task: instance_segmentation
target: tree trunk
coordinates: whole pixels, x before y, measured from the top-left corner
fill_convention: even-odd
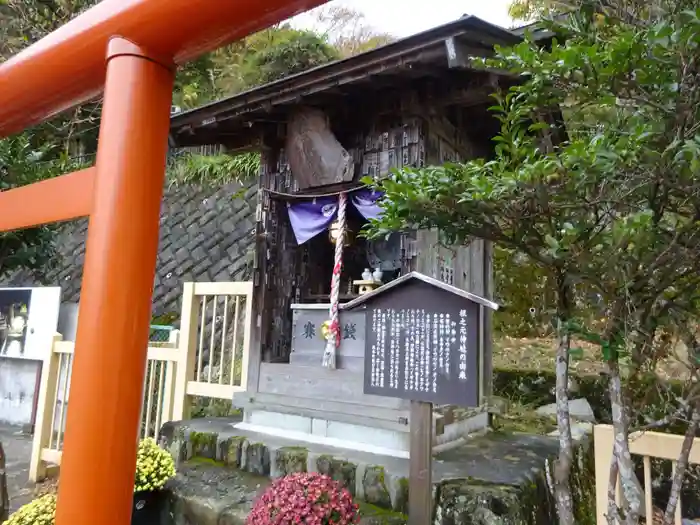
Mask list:
[[[3,447],[0,441],[0,523],[2,523],[8,519],[9,515],[9,501],[5,468],[6,465]]]
[[[623,499],[622,504],[624,509],[625,523],[629,525],[638,525],[640,513],[643,503],[643,491],[640,483],[635,473],[634,465],[629,448],[629,421],[628,414],[623,401],[622,386],[618,364],[615,356],[612,356],[608,363],[610,376],[609,381],[609,392],[611,401],[612,421],[614,436],[614,456],[617,462]],[[608,491],[614,498],[615,491]],[[614,504],[613,500],[610,505]]]
[[[557,421],[559,436],[559,454],[554,466],[554,489],[560,525],[574,525],[575,521],[573,500],[570,482],[570,474],[573,461],[573,448],[568,399],[568,375],[570,340],[569,328],[564,325],[564,320],[558,319],[558,344],[556,358],[556,385],[555,389],[557,410]]]
[[[675,472],[674,471],[672,485],[663,521],[663,525],[673,525],[677,505],[679,503],[682,484],[688,464],[689,457],[700,421],[700,402],[691,408],[691,418],[690,423],[686,431],[680,454],[677,460]]]
[[[610,468],[608,487],[608,508],[606,517],[607,519],[608,525],[615,525],[622,522],[619,514],[619,510],[616,504],[616,489],[618,477],[618,467],[617,460],[613,452]]]

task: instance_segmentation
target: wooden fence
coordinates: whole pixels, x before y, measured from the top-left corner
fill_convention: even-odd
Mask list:
[[[655,432],[639,432],[630,436],[630,451],[633,456],[641,456],[643,463],[643,480],[645,511],[647,518],[647,523],[653,523],[649,517],[654,516],[654,507],[652,499],[652,475],[651,460],[654,458],[671,461],[674,469],[676,461],[680,453],[685,436]],[[608,490],[614,439],[613,427],[609,425],[595,425],[594,430],[595,464],[596,500],[597,525],[607,525],[606,515],[608,508]],[[700,438],[695,438],[689,459],[689,464],[700,464]],[[682,503],[680,499],[676,509],[675,520],[675,525],[682,525]],[[621,497],[618,477],[617,490],[618,502]]]
[[[252,324],[253,282],[232,282],[227,283],[187,283],[184,287],[181,322],[180,346],[173,416],[174,420],[181,420],[190,418],[191,396],[198,396],[231,401],[235,393],[246,391],[249,349]]]
[[[193,395],[231,401],[235,393],[245,391],[251,328],[253,284],[249,282],[229,283],[185,283],[180,330],[171,331],[169,342],[149,342],[139,438],[155,437],[164,423],[188,418]],[[37,481],[46,478],[48,466],[60,467],[75,343],[63,341],[58,333],[43,362],[30,469],[30,481]]]

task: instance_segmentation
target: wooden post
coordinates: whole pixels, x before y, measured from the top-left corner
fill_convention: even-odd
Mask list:
[[[183,290],[178,351],[178,360],[176,370],[174,397],[172,413],[172,421],[179,421],[190,418],[190,401],[187,394],[187,388],[188,382],[194,379],[196,364],[197,341],[199,317],[201,306],[200,299],[195,293],[195,282],[184,283]]]
[[[596,523],[602,525],[607,522],[606,516],[608,505],[608,493],[610,474],[610,468],[613,457],[614,441],[614,435],[611,427],[603,425],[595,425],[594,430],[595,472],[596,510]]]
[[[41,368],[42,374],[39,389],[37,409],[37,418],[34,431],[29,473],[29,480],[35,483],[42,480],[46,477],[46,469],[41,457],[43,449],[49,445],[54,428],[54,419],[55,413],[57,384],[60,380],[60,369],[58,355],[54,352],[56,343],[62,340],[61,334],[55,334],[49,351],[44,357]]]
[[[165,376],[163,400],[162,409],[161,426],[173,420],[173,408],[176,382],[175,377],[177,364],[173,361],[166,361],[163,366],[166,366],[166,372]],[[179,352],[179,339],[180,333],[177,329],[170,332],[169,342],[172,348]],[[159,427],[157,437],[159,438],[161,429]]]
[[[35,431],[36,425],[37,413],[39,396],[41,380],[42,376],[42,362],[38,362],[36,374],[35,379],[35,385],[34,396],[32,406],[32,412],[29,427],[29,434],[33,435]]]
[[[56,525],[127,525],[131,519],[139,421],[146,362],[153,286],[159,235],[159,220],[165,169],[174,72],[167,64],[124,38],[115,38],[108,44],[107,75],[97,154],[93,212],[90,216],[75,354],[56,516]]]
[[[430,525],[432,518],[432,404],[420,401],[411,401],[410,412],[409,501],[409,525]]]

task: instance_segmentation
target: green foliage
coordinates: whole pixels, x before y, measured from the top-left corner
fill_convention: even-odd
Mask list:
[[[96,4],[98,0],[1,0],[0,8],[0,63],[28,47]],[[100,102],[92,102],[57,117],[33,130],[34,139],[39,143],[48,143],[74,156],[95,151],[100,111]]]
[[[558,12],[562,12],[571,8],[570,2],[559,0],[511,0],[508,11],[510,16],[515,20],[519,20],[526,21],[554,15]]]
[[[651,18],[650,12],[639,12],[639,20],[626,21],[630,14],[607,11],[603,16],[585,2],[581,10],[553,29],[567,38],[544,50],[529,40],[512,48],[497,49],[497,56],[483,66],[509,70],[524,80],[521,84],[495,97],[494,114],[501,124],[492,159],[477,159],[463,164],[398,171],[380,184],[386,192],[384,219],[374,224],[374,236],[409,227],[436,227],[460,243],[476,235],[525,255],[549,274],[553,288],[565,283],[569,288],[580,285],[587,290],[576,299],[587,302],[588,293],[600,297],[602,309],[616,307],[611,322],[621,326],[645,321],[631,317],[667,309],[659,301],[679,298],[679,286],[692,290],[698,278],[689,272],[699,248],[696,232],[700,204],[696,185],[700,150],[698,105],[694,101],[700,94],[694,74],[700,30],[696,11],[686,11],[677,3],[663,4],[662,18]],[[557,108],[561,106],[567,133],[556,126]]]
[[[221,186],[233,182],[242,182],[251,180],[258,175],[260,168],[260,157],[258,153],[246,153],[233,156],[225,154],[213,155],[204,155],[187,153],[175,158],[168,167],[167,176],[170,183],[174,185],[188,185],[192,184],[214,186]]]
[[[93,112],[94,105],[88,105],[85,111],[78,110],[67,118],[63,117],[16,136],[0,140],[0,191],[12,189],[77,169],[81,165],[68,159],[68,153],[73,137],[80,134],[80,130],[92,131],[93,139],[95,124]],[[40,39],[95,3],[95,0],[72,0],[68,2],[60,0],[5,0],[0,2],[0,62],[8,58]],[[35,271],[40,279],[42,272],[51,267],[55,256],[54,227],[45,226],[0,234],[0,278],[4,278],[21,268]]]
[[[321,36],[313,32],[297,30],[283,24],[256,33],[240,41],[206,55],[180,69],[176,78],[174,97],[174,103],[184,108],[193,108],[199,105],[239,93],[258,86],[326,63],[340,57],[339,52]]]
[[[23,48],[37,41],[67,22],[78,14],[95,4],[97,0],[0,0],[0,7],[0,50],[0,58],[9,58]]]
[[[176,322],[179,318],[180,314],[179,312],[168,312],[158,315],[154,315],[151,319],[151,325],[162,326],[174,326]]]
[[[552,288],[548,274],[539,266],[535,264],[527,257],[516,251],[496,246],[494,250],[493,265],[495,296],[497,302],[507,307],[493,318],[494,330],[501,334],[517,337],[544,336],[552,332],[551,322],[552,310],[556,303],[556,298],[552,292]]]
[[[268,83],[322,65],[339,58],[339,53],[315,33],[283,28],[271,39],[270,44],[251,56],[246,62],[247,70],[244,79],[251,85]]]
[[[216,64],[214,60],[214,54],[207,54],[180,67],[177,72],[175,79],[173,95],[173,103],[181,108],[190,109],[202,104],[212,101],[221,94],[216,83],[215,72]]]
[[[662,0],[640,3],[613,0],[605,3],[583,1],[560,23],[549,24],[559,38],[547,49],[528,39],[515,47],[497,48],[495,57],[482,62],[483,67],[510,71],[522,83],[495,95],[494,114],[501,124],[492,157],[438,167],[402,169],[376,184],[385,190],[383,218],[372,223],[371,236],[409,228],[438,228],[454,242],[465,243],[478,236],[529,258],[545,273],[556,301],[552,317],[557,326],[556,393],[560,429],[565,428],[570,335],[576,334],[598,345],[609,375],[610,400],[616,433],[625,436],[638,415],[648,414],[643,407],[629,406],[634,379],[655,373],[658,361],[670,346],[668,334],[677,334],[687,341],[689,378],[698,374],[697,316],[700,312],[700,274],[696,271],[700,253],[700,74],[700,11],[695,0]],[[560,524],[574,523],[569,475],[572,464],[571,443],[562,438],[555,479]],[[624,438],[617,454],[625,492],[624,512],[633,524],[641,495]],[[682,398],[669,396],[659,417],[686,418],[689,405],[700,411],[700,401],[689,392]],[[605,315],[602,325],[572,320],[591,309]]]

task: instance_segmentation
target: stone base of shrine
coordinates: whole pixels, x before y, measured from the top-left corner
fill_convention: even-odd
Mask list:
[[[236,424],[235,428],[277,437],[283,437],[297,441],[390,456],[399,457],[408,457],[409,443],[409,433],[325,419],[267,411],[252,410],[244,412],[243,422]]]
[[[409,424],[399,424],[392,428],[388,425],[372,425],[370,421],[361,420],[353,421],[349,418],[333,419],[321,416],[292,414],[271,410],[245,409],[242,422],[235,424],[235,428],[272,436],[292,439],[296,441],[400,458],[408,458],[409,450]],[[462,443],[466,436],[487,429],[489,422],[488,414],[483,413],[446,425],[442,424],[440,414],[435,415],[433,425],[433,442],[435,450],[444,450]]]
[[[410,425],[410,402],[402,399],[364,394],[364,369],[344,368],[329,370],[320,366],[308,366],[297,363],[262,363],[259,368],[257,388],[235,394],[232,405],[243,411],[243,417],[237,428],[271,436],[288,438],[303,442],[401,458],[408,458]],[[433,444],[441,449],[463,440],[469,434],[487,429],[490,421],[489,415],[479,409],[463,409],[452,406],[433,406]],[[294,359],[305,354],[292,353]],[[315,356],[320,363],[321,354]]]
[[[164,509],[162,525],[222,525],[244,525],[254,500],[272,479],[298,472],[318,472],[330,476],[348,489],[360,507],[363,525],[405,525],[408,502],[409,459],[353,451],[240,429],[241,418],[217,418],[167,423],[160,433],[161,442],[173,455],[177,462],[177,478],[168,484],[168,508]],[[435,525],[481,525],[499,523],[546,525],[556,522],[556,515],[545,472],[545,464],[557,455],[557,440],[549,436],[518,434],[500,431],[470,437],[454,448],[435,453],[432,472]],[[590,502],[595,477],[591,473],[590,439],[577,452],[573,473],[577,489]]]

